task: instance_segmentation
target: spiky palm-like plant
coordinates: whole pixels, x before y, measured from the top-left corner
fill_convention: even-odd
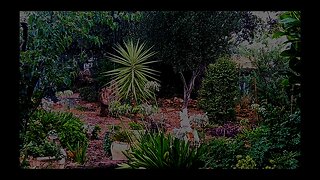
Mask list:
[[[161,131],[157,133],[149,132],[141,135],[136,144],[132,144],[130,151],[125,151],[124,154],[128,159],[128,163],[123,163],[119,165],[119,169],[124,169],[128,168],[137,169],[141,168],[148,169],[196,169],[200,168],[204,166],[204,162],[199,158],[204,155],[205,151],[204,146],[196,147],[191,147],[189,143],[183,140],[181,140],[169,134],[165,134],[165,133]]]
[[[116,82],[118,87],[119,97],[120,99],[124,99],[133,98],[137,102],[140,100],[145,100],[152,97],[152,93],[144,88],[147,82],[148,82],[148,78],[152,80],[159,81],[155,78],[157,71],[148,67],[148,63],[149,64],[159,61],[154,60],[150,61],[149,58],[156,54],[156,52],[150,51],[152,47],[148,49],[145,48],[145,43],[139,43],[139,40],[135,43],[131,40],[124,42],[124,48],[118,43],[114,49],[119,55],[109,53],[110,56],[107,57],[109,60],[123,66],[105,73],[108,76],[113,76],[113,78]]]

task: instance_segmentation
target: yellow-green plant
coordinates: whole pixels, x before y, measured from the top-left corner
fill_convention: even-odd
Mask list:
[[[73,159],[77,162],[81,164],[84,164],[85,163],[87,158],[86,159],[86,154],[88,145],[89,144],[85,142],[80,144],[79,140],[76,147],[72,147],[68,144],[67,143],[68,148],[72,154]]]
[[[256,169],[256,164],[254,160],[249,156],[247,155],[246,157],[242,157],[240,154],[239,156],[237,156],[238,161],[236,165],[235,169]]]
[[[151,68],[147,65],[159,61],[155,60],[150,61],[149,58],[156,54],[156,52],[150,51],[152,47],[145,50],[145,43],[139,43],[139,40],[135,43],[131,40],[124,42],[124,47],[117,43],[115,50],[119,55],[109,53],[108,59],[113,62],[122,66],[104,73],[108,76],[112,76],[118,86],[119,98],[122,99],[129,99],[133,98],[137,102],[140,100],[145,100],[153,97],[151,90],[145,90],[144,88],[149,79],[159,81],[154,76],[159,72]]]

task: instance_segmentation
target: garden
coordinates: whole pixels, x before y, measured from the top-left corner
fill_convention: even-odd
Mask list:
[[[24,169],[94,169],[98,168],[115,169],[296,169],[301,167],[301,18],[300,11],[126,11],[20,11],[19,92],[18,100],[19,126],[19,157],[20,167]]]

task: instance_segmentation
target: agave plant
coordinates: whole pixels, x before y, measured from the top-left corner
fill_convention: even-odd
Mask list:
[[[165,133],[161,131],[157,133],[148,132],[144,134],[139,138],[137,143],[133,144],[130,150],[123,153],[128,158],[128,162],[120,165],[120,168],[129,168],[138,169],[142,168],[149,169],[160,169],[175,168],[179,169],[186,168],[199,168],[204,165],[200,158],[204,153],[204,150],[202,146],[198,147],[191,147],[189,143],[183,140],[174,137],[170,135],[163,134]]]
[[[132,40],[128,40],[130,41],[124,42],[124,47],[117,43],[115,50],[119,55],[109,53],[108,59],[113,62],[122,65],[119,68],[105,72],[106,76],[113,76],[114,81],[115,80],[118,87],[119,97],[121,99],[134,98],[135,102],[138,102],[138,100],[145,100],[149,98],[152,98],[152,94],[150,90],[145,90],[144,88],[149,79],[153,80],[158,81],[154,76],[159,72],[147,66],[150,64],[159,61],[153,60],[151,61],[148,59],[157,53],[150,51],[152,47],[148,49],[145,49],[145,43],[139,44],[139,40],[134,44]]]

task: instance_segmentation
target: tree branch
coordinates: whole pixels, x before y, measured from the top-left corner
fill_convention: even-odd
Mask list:
[[[187,87],[186,81],[182,72],[180,70],[179,73],[183,82],[184,89],[188,88]]]

